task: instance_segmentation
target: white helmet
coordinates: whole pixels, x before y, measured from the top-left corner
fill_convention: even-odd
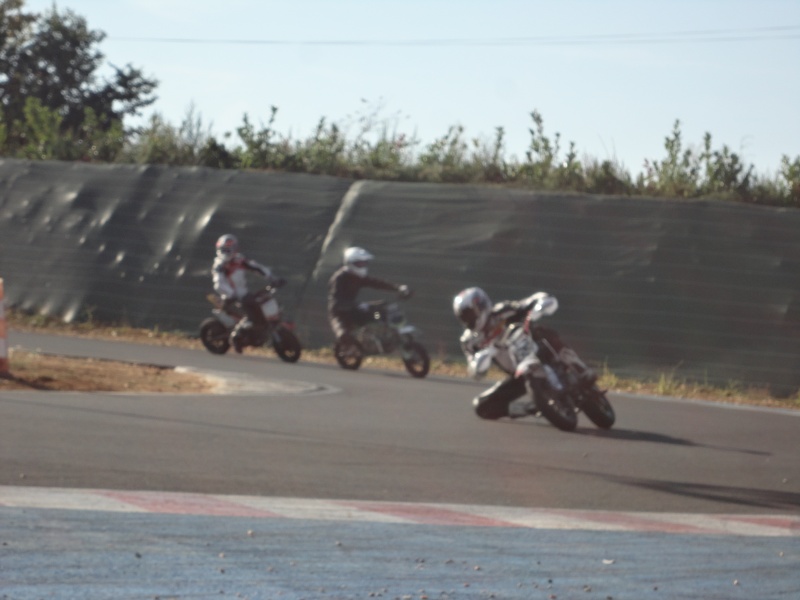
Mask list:
[[[372,260],[374,256],[362,247],[348,247],[344,252],[344,263],[348,268],[352,272],[360,277],[365,277],[367,273],[368,262]]]
[[[216,251],[218,256],[226,258],[229,258],[238,252],[238,240],[233,234],[224,234],[216,241]]]
[[[481,331],[486,325],[491,311],[492,305],[489,297],[483,289],[476,287],[471,287],[461,291],[453,300],[453,310],[455,315],[462,323],[467,328],[474,331]]]

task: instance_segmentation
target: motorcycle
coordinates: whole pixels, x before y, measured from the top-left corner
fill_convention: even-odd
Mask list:
[[[239,327],[243,346],[259,347],[267,345],[271,345],[279,357],[285,362],[292,363],[299,361],[302,350],[301,344],[292,330],[293,324],[284,320],[280,306],[274,296],[276,288],[268,285],[256,293],[255,299],[261,307],[267,325],[262,328],[246,327],[246,314],[238,306],[226,311],[222,299],[215,293],[208,294],[207,298],[214,307],[212,311],[213,316],[206,319],[200,324],[200,339],[207,350],[214,354],[225,354],[231,346],[231,335],[235,328]]]
[[[532,306],[524,322],[509,325],[496,343],[477,352],[469,364],[470,374],[479,376],[486,373],[495,357],[502,351],[509,361],[515,377],[520,377],[526,380],[537,414],[541,414],[553,425],[562,431],[575,431],[578,421],[578,413],[583,412],[598,428],[609,429],[615,424],[615,412],[603,391],[593,382],[586,382],[574,364],[567,364],[539,328],[532,326],[535,322],[556,312],[558,305],[556,298],[540,291],[532,297]]]
[[[414,339],[418,332],[416,327],[408,323],[405,316],[398,303],[385,300],[380,300],[367,303],[372,310],[373,320],[353,331],[352,339],[345,338],[338,340],[334,347],[334,358],[343,369],[357,370],[366,356],[387,355],[399,350],[406,369],[413,377],[423,378],[428,374],[430,367],[430,358],[424,346]]]

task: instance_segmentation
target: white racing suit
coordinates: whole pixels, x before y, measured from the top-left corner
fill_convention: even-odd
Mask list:
[[[234,304],[240,303],[249,319],[240,323],[243,327],[254,326],[258,328],[263,327],[266,323],[263,313],[253,294],[247,291],[246,271],[261,273],[271,284],[279,284],[284,280],[274,277],[269,268],[236,252],[230,256],[219,255],[215,258],[212,268],[212,274],[214,290],[223,300],[225,311],[233,312]]]
[[[477,380],[485,374],[485,370],[474,370],[474,359],[479,351],[493,345],[497,351],[492,358],[492,363],[509,375],[507,377],[473,399],[473,405],[477,416],[484,419],[495,420],[505,416],[514,418],[531,414],[536,411],[531,403],[522,407],[520,411],[515,410],[516,406],[511,406],[513,402],[528,393],[525,377],[514,377],[514,363],[508,353],[508,348],[498,343],[509,325],[523,322],[535,300],[533,296],[515,301],[503,301],[495,304],[485,326],[481,331],[465,330],[460,339],[462,349],[471,367],[470,372]],[[594,381],[596,375],[579,357],[575,351],[564,344],[555,330],[538,325],[533,330],[534,337],[544,338],[558,354],[563,362],[574,367],[586,381]]]

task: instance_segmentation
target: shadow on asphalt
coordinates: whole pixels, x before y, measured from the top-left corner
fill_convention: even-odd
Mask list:
[[[701,444],[685,439],[657,433],[624,429],[612,429],[608,430],[585,428],[581,428],[575,431],[575,434],[625,441],[645,442],[711,449],[720,451],[741,453],[758,456],[771,456],[769,452],[753,450],[742,448],[735,448]]]
[[[611,476],[610,478],[621,484],[658,492],[665,494],[702,499],[726,504],[753,507],[783,511],[796,512],[800,507],[800,494],[793,492],[785,492],[770,490],[731,486],[710,485],[677,481],[661,481]]]

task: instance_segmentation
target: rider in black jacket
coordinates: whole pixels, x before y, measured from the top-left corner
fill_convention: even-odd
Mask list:
[[[388,281],[367,275],[368,263],[374,258],[372,254],[360,247],[349,247],[344,252],[344,265],[333,274],[329,281],[328,292],[328,314],[331,327],[337,340],[349,334],[354,329],[369,322],[373,318],[369,303],[359,303],[357,297],[360,290],[365,287],[381,290],[396,291],[403,297],[409,297],[411,292],[408,286],[396,284]]]

